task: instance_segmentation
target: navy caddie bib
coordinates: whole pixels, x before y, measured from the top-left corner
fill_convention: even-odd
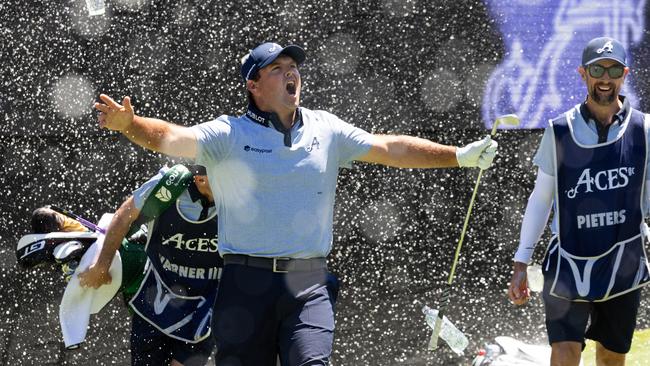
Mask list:
[[[632,109],[628,114],[628,122],[622,135],[614,141],[592,145],[585,145],[577,142],[573,133],[573,123],[585,123],[579,116],[578,108],[574,109],[550,122],[554,133],[556,173],[556,209],[559,240],[554,240],[546,255],[544,267],[545,279],[552,281],[550,295],[575,301],[603,301],[636,289],[650,281],[644,245],[642,200],[644,196],[645,184],[646,151],[647,147],[643,113]]]
[[[216,213],[202,221],[194,221],[187,218],[180,212],[177,203],[166,210],[155,220],[149,223],[150,233],[146,248],[148,260],[145,277],[140,288],[130,303],[134,311],[162,332],[171,337],[191,343],[199,342],[209,337],[212,314],[212,307],[216,296],[216,292],[223,265],[223,261],[218,252],[217,237],[217,218]]]

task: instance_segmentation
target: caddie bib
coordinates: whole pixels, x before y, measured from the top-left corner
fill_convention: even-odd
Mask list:
[[[603,301],[636,289],[649,281],[648,268],[644,246],[642,201],[645,187],[646,145],[643,114],[633,109],[627,115],[628,122],[622,135],[614,141],[593,145],[578,144],[573,134],[573,123],[584,123],[575,108],[551,122],[554,134],[556,171],[556,198],[559,240],[555,240],[545,259],[545,279],[553,282],[549,291],[554,296],[576,301]]]
[[[213,304],[215,299],[218,282],[223,265],[223,259],[218,255],[216,213],[202,221],[192,221],[182,215],[177,204],[164,211],[158,219],[150,223],[150,234],[146,248],[146,252],[149,260],[146,275],[140,288],[130,303],[134,311],[168,336],[192,343],[198,342],[209,336]]]

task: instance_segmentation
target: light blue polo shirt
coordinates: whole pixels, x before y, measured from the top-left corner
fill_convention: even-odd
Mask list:
[[[580,104],[579,104],[569,111],[572,119],[573,135],[577,142],[584,145],[597,145],[598,141],[597,122],[592,119],[586,122],[580,112]],[[538,149],[533,159],[533,163],[546,174],[554,177],[556,174],[555,168],[554,145],[554,135],[551,127],[547,127],[544,132],[543,136]],[[619,123],[612,123],[608,131],[607,142],[615,140],[622,136],[628,123],[630,114],[629,110],[624,119]],[[555,212],[550,228],[553,234],[557,234],[557,212]],[[650,168],[650,160],[647,156],[646,161],[646,175],[645,180],[649,180]],[[650,205],[646,195],[644,206],[645,216],[648,216]],[[646,141],[650,141],[650,129],[645,129]],[[554,198],[556,194],[554,185],[553,190]],[[648,122],[646,114],[646,126]]]
[[[290,131],[281,131],[250,109],[247,114],[239,117],[221,116],[216,120],[191,127],[197,137],[198,145],[196,163],[205,166],[217,204],[219,225],[219,249],[222,255],[231,253],[265,257],[283,257],[302,258],[325,257],[330,251],[333,238],[333,211],[339,167],[350,167],[352,161],[367,153],[371,147],[373,136],[367,132],[342,121],[337,117],[325,111],[315,111],[299,108],[302,121],[296,122]]]
[[[140,186],[139,188],[132,192],[135,207],[139,210],[142,210],[145,202],[151,192],[155,187],[163,176],[170,168],[166,166],[159,170],[158,174],[154,176]],[[188,190],[186,188],[178,198],[176,204],[181,213],[187,218],[191,220],[198,220],[203,207],[200,200],[193,201]],[[213,206],[208,209],[208,216],[212,216],[216,208]]]

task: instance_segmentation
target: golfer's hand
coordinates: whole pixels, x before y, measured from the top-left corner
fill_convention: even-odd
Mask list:
[[[490,167],[496,155],[498,145],[496,141],[492,140],[490,136],[486,136],[484,139],[471,143],[463,147],[457,148],[456,153],[457,160],[460,167],[478,167],[481,169],[486,169]]]
[[[122,102],[122,105],[116,102],[108,96],[104,94],[100,94],[100,98],[103,103],[95,103],[94,106],[100,113],[98,117],[100,128],[105,128],[121,132],[127,129],[133,121],[134,117],[134,111],[130,101],[130,97],[125,97]]]
[[[513,272],[508,290],[508,295],[512,303],[516,305],[524,305],[528,300],[530,296],[527,281],[527,264],[519,262],[514,262]]]
[[[98,264],[95,264],[90,266],[87,270],[79,274],[78,276],[81,287],[87,287],[98,288],[103,285],[112,283],[112,278],[107,268]]]

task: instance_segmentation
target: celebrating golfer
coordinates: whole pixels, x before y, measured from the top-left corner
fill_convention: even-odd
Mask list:
[[[135,115],[128,96],[120,105],[104,94],[100,96],[103,103],[97,103],[100,126],[121,132],[136,144],[168,155],[192,158],[206,167],[211,186],[217,198],[219,247],[225,264],[214,309],[213,331],[217,341],[216,363],[220,365],[275,365],[278,354],[282,365],[324,365],[329,363],[333,340],[335,303],[339,283],[327,270],[326,259],[332,244],[333,208],[338,170],[354,160],[408,168],[472,167],[489,168],[495,156],[497,144],[488,137],[460,148],[438,144],[424,139],[406,136],[372,135],[345,122],[327,112],[299,107],[301,84],[300,66],[306,58],[303,49],[294,45],[283,47],[274,43],[263,43],[245,55],[240,71],[248,93],[248,108],[242,116],[222,116],[215,120],[188,128],[162,121]]]

